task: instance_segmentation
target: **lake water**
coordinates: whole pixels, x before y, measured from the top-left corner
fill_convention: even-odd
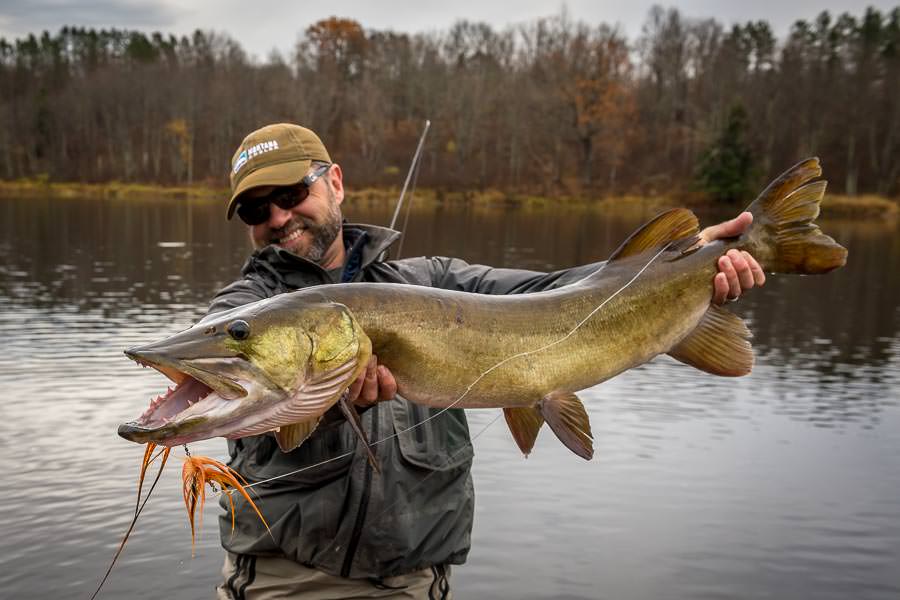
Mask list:
[[[545,431],[529,459],[522,459],[496,411],[469,411],[475,443],[476,520],[469,562],[452,573],[457,598],[546,598],[673,599],[734,598],[897,599],[900,595],[900,230],[896,224],[824,222],[823,228],[850,249],[848,267],[823,277],[777,276],[730,308],[748,321],[757,357],[754,373],[742,379],[719,379],[663,357],[582,393],[593,425],[596,454],[590,463],[576,458]],[[190,325],[201,313],[214,291],[235,278],[250,247],[241,226],[224,222],[220,203],[0,199],[0,380],[5,393],[0,405],[0,538],[0,598],[87,598],[93,592],[130,520],[142,448],[116,436],[117,425],[138,415],[167,382],[159,373],[138,368],[121,354],[123,347],[160,338]],[[412,210],[402,254],[445,254],[494,265],[546,270],[602,259],[644,219],[579,210],[524,211],[446,206]],[[213,501],[207,506],[196,558],[191,559],[190,534],[180,493],[180,461],[174,460],[158,486],[101,598],[212,598],[222,560]],[[389,207],[349,205],[349,218],[384,225],[389,219]],[[225,457],[223,439],[191,445],[193,452]]]

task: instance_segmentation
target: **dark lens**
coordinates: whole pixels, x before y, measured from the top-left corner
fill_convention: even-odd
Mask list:
[[[290,210],[296,206],[308,196],[309,190],[305,185],[299,184],[299,185],[282,188],[275,191],[269,195],[269,200],[283,210]]]
[[[238,205],[237,212],[238,216],[248,225],[257,225],[263,223],[269,219],[269,201],[258,201],[249,203],[243,202]]]
[[[237,210],[238,215],[247,225],[257,225],[263,223],[269,219],[269,204],[273,203],[283,210],[290,210],[307,198],[310,189],[302,183],[292,186],[278,187],[265,197],[258,198],[253,201],[239,203]]]

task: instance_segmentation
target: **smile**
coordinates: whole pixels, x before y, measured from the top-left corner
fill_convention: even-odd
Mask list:
[[[291,242],[296,240],[300,238],[305,230],[303,227],[299,227],[288,233],[288,234],[276,239],[276,243],[283,244]]]

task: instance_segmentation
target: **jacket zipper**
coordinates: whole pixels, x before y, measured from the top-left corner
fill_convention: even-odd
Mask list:
[[[363,459],[365,467],[364,478],[364,484],[359,507],[354,526],[341,571],[341,576],[345,578],[349,578],[352,563],[356,553],[362,533],[366,514],[371,494],[371,483],[373,475],[373,469],[368,460]],[[379,407],[377,404],[370,409],[372,421],[372,426],[369,439],[378,440],[378,411]]]

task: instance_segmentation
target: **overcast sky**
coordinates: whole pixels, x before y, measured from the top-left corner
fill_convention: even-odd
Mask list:
[[[796,19],[811,19],[823,10],[861,15],[868,4],[886,11],[900,4],[900,0],[863,2],[847,0],[723,0],[687,0],[671,3],[648,0],[568,0],[564,2],[521,0],[501,3],[482,0],[384,0],[334,0],[311,2],[291,2],[268,0],[86,0],[0,0],[0,37],[11,39],[44,30],[55,32],[64,25],[111,27],[179,34],[189,33],[197,28],[228,33],[252,55],[264,60],[273,47],[285,52],[293,47],[299,32],[315,21],[332,15],[357,19],[365,28],[386,29],[411,33],[446,29],[457,20],[484,21],[497,28],[559,13],[564,3],[571,17],[593,24],[602,23],[619,24],[631,39],[637,35],[650,7],[655,3],[678,8],[687,17],[713,17],[726,24],[751,20],[767,20],[781,38]]]

